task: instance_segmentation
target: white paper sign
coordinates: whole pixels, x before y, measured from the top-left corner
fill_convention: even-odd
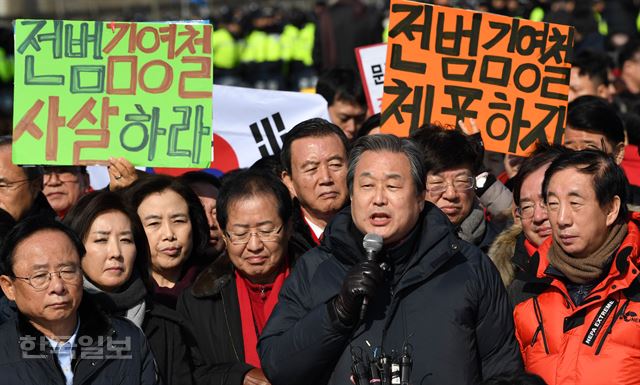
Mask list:
[[[367,97],[368,109],[374,113],[380,113],[383,93],[385,65],[386,61],[387,48],[387,44],[378,44],[355,48],[363,86]]]

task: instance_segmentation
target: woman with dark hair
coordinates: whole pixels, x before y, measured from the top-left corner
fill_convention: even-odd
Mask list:
[[[291,255],[288,243],[291,232],[292,203],[288,190],[278,178],[262,171],[246,170],[236,174],[230,182],[222,185],[217,202],[217,216],[226,246],[226,252],[200,274],[191,288],[185,291],[178,302],[178,311],[203,335],[197,342],[201,358],[194,361],[196,382],[211,384],[267,384],[256,349],[258,338],[277,301],[278,295],[295,256]]]
[[[192,335],[181,316],[173,310],[154,302],[150,296],[149,267],[149,249],[144,230],[137,215],[126,205],[122,197],[116,193],[107,191],[97,191],[82,197],[64,218],[64,223],[72,229],[83,242],[86,252],[81,258],[81,265],[85,278],[83,282],[85,293],[91,296],[103,310],[111,315],[124,316],[142,329],[148,340],[164,383],[175,384],[192,384],[189,350],[188,344],[193,341]]]
[[[177,179],[164,175],[152,175],[136,181],[127,191],[128,201],[140,218],[149,243],[151,273],[154,299],[175,310],[177,300],[182,291],[192,284],[206,260],[206,251],[209,239],[208,224],[204,210],[199,199],[192,189]]]

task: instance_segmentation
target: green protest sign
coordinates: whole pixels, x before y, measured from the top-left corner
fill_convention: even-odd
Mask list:
[[[15,78],[13,146],[13,162],[17,164],[55,164],[60,165],[104,163],[110,157],[125,157],[135,165],[169,167],[208,167],[211,161],[212,135],[212,76],[211,25],[47,20],[16,20],[15,25]]]

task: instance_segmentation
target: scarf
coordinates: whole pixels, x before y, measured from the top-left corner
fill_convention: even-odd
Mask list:
[[[476,204],[470,213],[459,226],[457,231],[459,238],[477,246],[480,243],[485,233],[487,224],[485,220],[484,211],[480,206]]]
[[[236,269],[235,276],[236,286],[240,310],[241,322],[245,359],[246,363],[257,368],[261,368],[260,360],[257,351],[258,333],[254,319],[253,309],[249,295],[249,289],[244,277],[243,278]],[[287,265],[277,276],[269,293],[263,308],[264,319],[268,319],[277,302],[279,293],[284,281],[289,274],[289,268]]]
[[[83,283],[84,290],[89,293],[106,312],[116,315],[121,314],[141,328],[146,310],[145,299],[147,291],[141,278],[135,273],[118,292],[105,292],[96,286],[85,276]]]
[[[569,279],[572,283],[581,284],[588,283],[601,277],[605,266],[607,266],[611,258],[621,244],[627,234],[627,224],[614,224],[611,229],[605,241],[594,253],[585,258],[576,258],[566,253],[554,238],[550,249],[548,253],[548,259],[551,265],[557,269]]]
[[[537,247],[531,243],[528,239],[525,238],[524,242],[524,246],[529,256],[530,257],[534,255],[537,251]]]
[[[187,265],[186,270],[181,277],[175,284],[173,287],[163,287],[158,285],[154,279],[150,280],[152,281],[153,297],[154,301],[175,310],[177,305],[178,298],[185,289],[193,284],[193,283],[202,269],[202,266],[195,264]]]

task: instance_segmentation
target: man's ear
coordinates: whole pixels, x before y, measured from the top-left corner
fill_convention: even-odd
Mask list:
[[[621,201],[620,197],[616,195],[613,199],[611,203],[609,205],[607,214],[606,219],[606,225],[609,226],[613,224],[617,219],[619,214],[621,205]]]
[[[281,179],[282,181],[288,189],[292,198],[296,198],[297,197],[295,189],[293,185],[292,179],[290,175],[287,171],[282,171],[281,175]]]
[[[609,92],[609,88],[608,86],[604,84],[601,84],[596,87],[596,95],[606,100],[608,100],[610,95]]]
[[[625,144],[622,142],[616,145],[613,150],[614,158],[616,164],[620,165],[624,157],[625,153]]]
[[[9,300],[14,301],[15,301],[15,293],[14,289],[13,280],[9,277],[6,275],[1,275],[0,278],[0,286],[5,295]]]

